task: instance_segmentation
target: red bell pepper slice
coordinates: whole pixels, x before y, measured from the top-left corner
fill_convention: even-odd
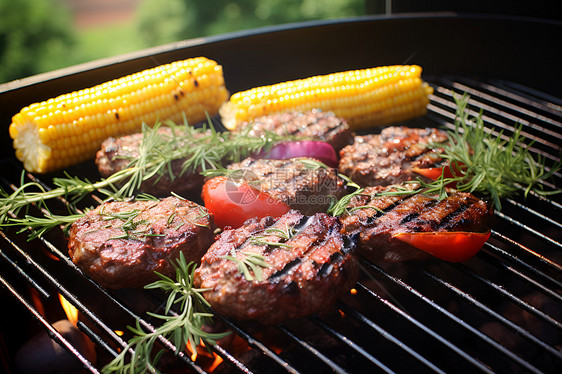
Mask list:
[[[392,237],[407,243],[440,259],[451,262],[461,262],[469,259],[476,255],[490,236],[491,232],[489,231],[483,233],[458,231],[456,232],[428,232],[402,233],[394,234]]]
[[[202,196],[205,206],[213,216],[215,222],[220,228],[224,228],[228,226],[232,228],[238,228],[248,219],[256,217],[261,218],[268,216],[278,217],[284,214],[290,210],[289,206],[281,201],[274,200],[270,195],[259,190],[253,187],[248,183],[243,181],[235,181],[226,177],[221,176],[210,179],[203,186]]]
[[[460,176],[463,168],[463,165],[459,163],[454,163],[454,168],[453,166],[454,174],[451,168],[450,163],[442,167],[425,168],[421,168],[415,167],[411,169],[416,173],[422,175],[432,180],[437,180],[442,174],[444,178],[452,178]]]

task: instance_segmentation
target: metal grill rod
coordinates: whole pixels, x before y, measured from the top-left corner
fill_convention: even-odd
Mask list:
[[[562,133],[555,131],[539,125],[535,124],[489,105],[482,102],[482,100],[486,100],[505,108],[522,114],[556,127],[558,130],[562,128],[562,123],[554,120],[550,117],[534,112],[521,106],[510,103],[496,96],[489,95],[481,90],[469,87],[461,83],[443,79],[439,80],[451,87],[470,94],[471,98],[477,98],[481,100],[474,100],[478,107],[482,108],[485,112],[492,113],[499,115],[514,122],[520,123],[524,126],[532,126],[533,130],[538,130],[558,139],[562,140]]]
[[[313,354],[317,358],[321,360],[321,361],[332,369],[333,372],[342,374],[348,372],[342,368],[327,357],[318,350],[313,346],[309,344],[305,341],[299,338],[293,333],[285,326],[279,324],[278,328],[282,331],[294,341],[302,347]]]
[[[42,324],[47,330],[52,339],[53,339],[81,362],[84,368],[88,370],[92,373],[99,373],[99,371],[93,366],[91,362],[87,359],[66,339],[31,305],[27,301],[27,300],[12,287],[10,283],[5,280],[1,275],[0,277],[0,282],[19,302],[23,304],[26,309],[32,314],[34,318]]]
[[[276,362],[280,367],[284,368],[287,372],[292,373],[299,373],[299,371],[290,365],[281,358],[273,351],[267,347],[264,343],[254,338],[241,327],[234,322],[229,318],[222,316],[217,315],[217,317],[224,321],[227,325],[235,331],[237,335],[244,339],[249,345],[258,349],[269,358]]]
[[[358,286],[373,297],[379,300],[384,305],[394,312],[426,333],[462,357],[476,368],[483,372],[492,373],[492,371],[483,363],[467,353],[452,342],[419,321],[401,308],[395,305],[391,302],[385,299],[362,284],[358,284]],[[395,278],[388,274],[381,269],[378,269],[382,272],[391,280]],[[441,307],[431,301],[432,305],[440,309]],[[408,290],[411,292],[418,293],[412,287]]]
[[[512,199],[508,198],[504,200],[508,202],[511,204],[511,205],[525,211],[526,212],[532,214],[532,215],[545,221],[550,224],[554,225],[561,229],[562,229],[562,222],[557,221],[533,209],[528,206],[515,201]]]
[[[456,264],[456,268],[487,286],[493,289],[498,292],[503,296],[507,298],[511,301],[535,316],[550,324],[554,327],[562,330],[562,323],[561,323],[542,311],[531,305],[507,290],[502,286],[496,283],[477,274],[470,269],[466,265],[460,264]]]
[[[0,249],[0,255],[11,267],[15,269],[17,273],[21,275],[31,287],[38,291],[43,298],[48,299],[51,297],[51,294],[41,286],[19,266],[12,260],[6,255],[2,249]],[[4,233],[0,230],[0,235],[6,240],[8,240]]]
[[[472,87],[480,87],[480,89],[495,94],[495,96],[490,95],[492,102],[500,98],[507,98],[520,104],[525,106],[534,108],[538,111],[548,112],[548,114],[562,119],[562,108],[560,99],[548,94],[511,82],[491,80],[492,84],[481,81],[476,81],[466,77],[457,77],[457,81],[464,82],[463,86]],[[442,78],[441,81],[454,82],[449,79]],[[535,116],[536,112],[530,111],[530,116]],[[513,92],[514,89],[519,92]],[[506,87],[510,89],[500,88]]]
[[[441,114],[454,121],[456,108],[454,102],[440,97],[434,94],[430,96],[431,101],[427,108],[433,112]],[[484,113],[482,116],[483,121],[492,125],[496,128],[507,130],[511,133],[515,131],[515,127],[496,120],[488,116]],[[527,139],[532,140],[537,144],[541,144],[551,148],[556,148],[556,144],[554,144],[541,138],[522,130],[520,134]],[[550,153],[537,148],[533,145],[527,149],[551,161],[555,162],[559,160]],[[498,137],[499,132],[486,126],[484,130]],[[434,103],[438,103],[452,110],[452,114],[451,112],[439,109]],[[478,116],[477,112],[473,110],[467,109],[467,112],[472,116]],[[500,139],[507,140],[510,138],[503,132]],[[445,123],[449,129],[454,129],[453,125],[449,123]],[[437,120],[435,121],[443,123],[442,121]],[[559,172],[556,176],[560,177]]]
[[[512,224],[513,224],[538,237],[545,241],[549,242],[557,247],[562,248],[562,243],[558,242],[557,241],[542,233],[517,220],[504,214],[501,212],[495,212],[496,215],[501,218]],[[560,268],[560,265],[556,264],[556,266]]]
[[[537,100],[541,100],[546,110],[559,116],[562,111],[562,99],[552,95],[518,83],[508,81],[491,79],[489,84],[496,85],[500,91],[503,86],[507,92],[517,91],[517,95],[528,100],[535,101],[539,104]]]
[[[553,270],[560,271],[561,266],[531,249],[507,237],[499,232],[492,230],[492,235],[511,245],[528,255],[533,256],[533,258],[539,261]],[[533,266],[531,266],[520,260],[515,256],[487,242],[484,248],[489,247],[502,256],[502,257],[507,258],[534,273],[556,284],[560,287],[562,283],[558,282],[547,275],[541,272]]]
[[[477,329],[473,327],[462,319],[458,317],[434,302],[411,286],[400,279],[389,274],[377,266],[373,264],[365,262],[365,265],[374,270],[405,290],[409,293],[452,321],[474,335],[484,342],[488,344],[498,351],[505,355],[515,362],[532,372],[540,373],[540,370],[505,347]],[[483,371],[490,372],[490,369],[486,366],[477,361],[472,357],[468,355],[468,361],[473,360],[477,367]],[[465,354],[463,351],[461,354]]]
[[[506,252],[490,244],[487,244],[480,252],[479,256],[483,257],[485,261],[522,279],[527,283],[533,286],[538,290],[547,295],[560,302],[562,302],[562,296],[552,290],[548,287],[531,278],[505,263],[500,261],[487,250],[491,249],[501,254]],[[515,264],[522,266],[527,270],[529,270],[536,276],[538,276],[551,283],[556,287],[560,288],[560,282],[530,266],[514,256],[510,256],[513,258],[506,257],[507,262],[513,259]]]
[[[426,358],[417,352],[402,341],[394,336],[377,324],[369,319],[365,316],[348,305],[339,301],[338,306],[347,314],[351,316],[355,319],[365,324],[375,331],[384,338],[406,352],[428,368],[437,373],[445,374],[446,373]],[[421,325],[420,323],[409,316],[403,316],[413,323]],[[400,314],[404,313],[403,311],[397,308],[395,311]],[[364,289],[367,288],[360,283],[360,287]],[[426,330],[426,326],[423,326],[422,330]],[[428,333],[432,332],[429,328]],[[391,307],[395,308],[397,307],[393,306]]]
[[[469,294],[459,289],[459,288],[431,273],[424,271],[426,275],[449,290],[453,292],[480,310],[484,312],[506,326],[519,335],[524,337],[560,359],[562,359],[562,352],[560,352],[535,336],[525,329],[506,318],[477,300]]]
[[[367,352],[360,346],[348,337],[340,333],[327,324],[323,321],[317,317],[310,317],[314,322],[337,339],[351,348],[360,354],[367,359],[372,363],[384,371],[388,373],[395,373],[391,369],[379,360],[371,355]]]

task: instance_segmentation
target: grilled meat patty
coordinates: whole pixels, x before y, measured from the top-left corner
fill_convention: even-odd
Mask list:
[[[139,190],[146,193],[161,197],[169,196],[172,191],[183,196],[199,195],[205,178],[197,172],[181,172],[185,159],[178,159],[171,162],[171,176],[168,170],[164,173],[160,175],[156,175],[149,179],[143,182]],[[139,158],[141,145],[143,141],[143,132],[123,136],[116,138],[111,137],[105,140],[102,144],[101,149],[97,152],[95,162],[102,177],[106,178],[115,173],[126,168],[130,161]],[[171,140],[176,136],[181,137],[184,133],[181,128],[159,127],[157,130],[159,136]],[[182,141],[176,146],[182,146],[189,147],[189,141]],[[197,133],[196,136],[205,136],[205,134]]]
[[[387,185],[409,180],[418,175],[411,168],[425,168],[441,166],[443,160],[437,155],[440,149],[432,149],[426,146],[427,144],[443,142],[447,140],[446,133],[438,129],[428,128],[423,129],[396,126],[384,128],[379,134],[356,136],[353,143],[343,148],[340,152],[340,159],[338,170],[361,186]]]
[[[233,131],[248,131],[250,135],[261,136],[268,132],[272,132],[281,135],[290,135],[310,140],[317,140],[326,142],[333,146],[336,151],[353,142],[353,134],[349,128],[348,123],[343,119],[337,116],[332,112],[324,112],[318,109],[314,109],[306,112],[295,111],[291,111],[273,114],[257,118],[252,121],[242,123]]]
[[[354,241],[341,233],[341,224],[337,218],[321,213],[308,217],[295,210],[292,210],[278,218],[249,219],[241,228],[224,231],[202,259],[200,267],[195,271],[194,280],[195,287],[209,289],[202,294],[218,313],[242,320],[254,320],[264,324],[274,324],[324,311],[353,286],[358,279],[358,266],[352,255],[354,248]],[[258,266],[258,274],[249,267],[249,275],[245,276],[238,263],[251,260],[252,256],[261,256],[268,266]]]
[[[284,202],[291,208],[299,210],[307,216],[318,212],[325,212],[333,201],[342,197],[346,192],[345,181],[340,177],[335,169],[319,167],[315,160],[306,158],[294,158],[286,160],[254,159],[249,157],[241,162],[229,165],[228,170],[239,171],[231,176],[235,179],[243,179],[249,182],[261,191],[270,195],[273,199]]]
[[[410,260],[419,260],[429,258],[428,254],[392,237],[394,234],[403,233],[459,231],[476,232],[484,232],[488,230],[488,223],[492,213],[491,208],[483,201],[469,193],[447,189],[448,197],[443,200],[439,200],[437,195],[413,194],[385,196],[379,193],[402,190],[415,190],[419,185],[409,183],[384,187],[378,186],[365,188],[361,194],[352,198],[347,207],[347,212],[340,217],[343,225],[343,232],[348,235],[359,234],[358,253],[373,261],[398,262]]]
[[[174,274],[172,260],[178,257],[180,252],[184,253],[186,260],[198,262],[214,240],[214,223],[205,208],[193,202],[173,197],[157,201],[107,202],[86,213],[83,217],[74,222],[70,227],[68,247],[70,256],[73,262],[88,275],[106,288],[140,287],[156,279],[155,271],[170,276]]]

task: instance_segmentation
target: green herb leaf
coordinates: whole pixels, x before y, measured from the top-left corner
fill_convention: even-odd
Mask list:
[[[246,256],[243,258],[237,258],[233,248],[230,255],[225,255],[221,257],[234,262],[237,264],[239,272],[243,275],[248,282],[252,281],[255,279],[260,282],[263,280],[262,275],[262,268],[270,268],[272,265],[265,261],[265,257],[261,255],[256,253],[246,252],[240,252]]]
[[[149,372],[158,373],[157,363],[164,351],[160,351],[153,357],[154,346],[160,337],[166,338],[173,343],[176,349],[176,353],[182,351],[188,343],[194,348],[202,341],[208,347],[215,344],[217,340],[226,336],[231,332],[219,333],[210,333],[203,331],[203,325],[211,322],[212,314],[207,311],[208,304],[201,294],[202,290],[193,287],[193,274],[197,266],[194,262],[187,263],[181,251],[180,257],[176,262],[176,281],[168,277],[158,273],[160,280],[146,286],[147,289],[160,289],[169,293],[164,315],[147,312],[150,316],[165,321],[153,331],[147,332],[140,326],[140,322],[136,320],[136,327],[127,327],[135,336],[129,340],[128,344],[117,357],[102,369],[103,373],[117,372],[122,373],[142,373]],[[176,314],[169,314],[173,305],[179,305],[180,312]],[[132,349],[131,357],[127,363],[127,358]]]

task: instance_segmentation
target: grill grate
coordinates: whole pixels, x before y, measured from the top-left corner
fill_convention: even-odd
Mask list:
[[[249,323],[241,323],[218,316],[216,321],[235,332],[231,342],[211,347],[212,351],[224,360],[215,372],[269,373],[332,372],[339,373],[373,371],[392,372],[485,372],[527,372],[540,373],[559,372],[562,367],[562,242],[561,197],[557,195],[544,197],[531,193],[527,199],[515,198],[502,200],[503,210],[496,213],[491,239],[476,257],[462,264],[453,264],[441,262],[377,265],[361,260],[362,278],[352,293],[343,297],[331,312],[265,329]],[[69,259],[60,233],[49,233],[42,238],[27,242],[25,235],[8,228],[0,233],[0,279],[5,291],[52,337],[80,360],[86,370],[95,374],[124,347],[129,334],[122,337],[115,332],[139,319],[144,330],[153,330],[153,321],[145,311],[159,312],[163,308],[164,296],[153,291],[106,291],[86,277]],[[435,88],[427,116],[413,121],[413,126],[441,126],[452,128],[455,107],[453,96],[467,91],[472,97],[470,104],[475,114],[482,107],[486,125],[495,133],[502,131],[505,138],[512,136],[516,122],[523,125],[522,135],[534,141],[531,150],[551,163],[560,159],[562,131],[562,107],[559,99],[507,82],[499,81],[483,82],[461,77],[431,77],[427,79]],[[52,302],[58,292],[81,312],[78,327],[96,344],[98,363],[91,363],[66,339],[52,327],[52,321],[41,314],[29,297],[31,288],[44,303]],[[4,173],[0,180],[6,191],[20,184],[21,165],[12,159],[0,161]],[[192,362],[188,354],[180,352],[174,362],[163,364],[205,374],[206,368],[200,361]],[[171,342],[161,338],[161,343],[170,351],[174,350]],[[560,187],[562,175],[556,172],[553,182]],[[58,209],[64,209],[64,200],[54,203]],[[236,342],[246,342],[247,348],[236,348]],[[100,200],[94,196],[85,206]],[[49,188],[49,182],[36,179]]]

